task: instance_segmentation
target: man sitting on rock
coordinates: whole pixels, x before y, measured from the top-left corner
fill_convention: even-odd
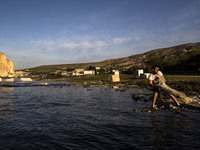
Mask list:
[[[152,72],[149,77],[148,80],[149,78],[149,83],[153,88],[154,86],[154,93],[153,104],[153,108],[157,107],[155,105],[156,100],[158,95],[162,89],[161,87],[160,89],[160,85],[162,81],[165,81],[165,79],[162,72],[160,70],[159,72],[159,67],[157,66],[153,66],[152,68]],[[174,98],[174,100],[178,106],[180,106],[179,102],[177,100],[172,94],[168,93],[167,93],[173,100]],[[165,84],[164,82],[161,84]]]

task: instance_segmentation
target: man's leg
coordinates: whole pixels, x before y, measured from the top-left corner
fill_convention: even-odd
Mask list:
[[[174,100],[179,107],[180,105],[176,98],[172,95],[170,95],[173,100],[174,98]]]
[[[156,93],[154,93],[153,106],[154,109],[155,107],[155,103],[158,95],[157,91]]]

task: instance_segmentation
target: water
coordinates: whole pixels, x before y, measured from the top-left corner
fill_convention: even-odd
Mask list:
[[[112,89],[98,87],[90,88],[85,88],[81,86],[69,86],[64,84],[50,83],[44,86],[38,86],[38,81],[30,84],[15,83],[10,85],[0,85],[0,150],[9,149],[29,150],[34,149],[40,150],[49,149],[95,149],[146,149],[196,149],[199,147],[200,131],[200,122],[196,120],[200,118],[199,111],[183,111],[185,116],[169,111],[141,112],[140,110],[146,107],[150,107],[152,103],[150,100],[146,102],[142,101],[137,102],[131,98],[131,93],[141,93],[150,92],[140,89],[128,89],[126,92],[116,91]],[[139,112],[134,112],[135,108]]]

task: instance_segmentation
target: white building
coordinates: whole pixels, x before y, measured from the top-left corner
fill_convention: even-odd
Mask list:
[[[84,73],[84,75],[95,75],[95,70],[85,70]]]
[[[140,78],[142,79],[146,79],[149,78],[150,73],[142,73],[144,74],[140,74]]]
[[[112,74],[108,77],[109,81],[114,82],[120,82],[120,74],[118,70],[112,70]]]
[[[95,70],[100,70],[100,67],[95,67]]]
[[[134,77],[135,76],[141,76],[139,75],[144,73],[143,69],[140,69],[133,72]]]
[[[115,75],[119,75],[119,71],[117,70],[112,70],[112,74]]]
[[[79,76],[84,75],[84,69],[74,69],[76,70],[72,71],[72,76]]]
[[[73,71],[72,76],[79,76],[84,75],[83,72],[74,72]]]

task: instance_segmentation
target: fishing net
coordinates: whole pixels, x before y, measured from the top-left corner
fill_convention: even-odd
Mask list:
[[[166,80],[162,78],[160,78],[159,81],[160,88],[164,89],[162,90],[168,93],[173,95],[183,102],[187,104],[193,102],[193,99],[189,97],[187,97],[184,93],[177,90],[173,89],[167,85],[166,86],[166,82],[165,84]]]

